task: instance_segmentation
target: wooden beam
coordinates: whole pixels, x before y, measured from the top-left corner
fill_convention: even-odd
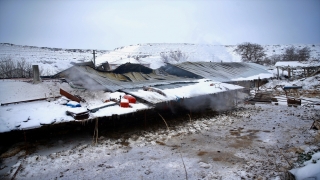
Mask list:
[[[78,98],[65,91],[62,89],[60,89],[60,94],[64,96],[73,101],[75,101],[79,103],[80,103],[81,100]]]

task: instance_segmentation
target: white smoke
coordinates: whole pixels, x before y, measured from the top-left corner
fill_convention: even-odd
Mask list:
[[[195,41],[198,47],[197,47],[203,54],[207,54],[204,57],[200,56],[199,58],[195,57],[194,56],[194,61],[203,61],[222,62],[220,61],[227,62],[231,62],[235,61],[235,60],[232,55],[228,52],[226,47],[222,44],[216,40],[216,39],[212,34],[206,33],[201,33],[201,31],[199,36],[198,34]]]

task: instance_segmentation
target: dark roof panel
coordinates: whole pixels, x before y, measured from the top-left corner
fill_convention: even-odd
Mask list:
[[[228,82],[235,81],[232,79],[241,78],[246,78],[264,73],[272,75],[266,70],[266,67],[254,63],[232,62],[183,62],[185,63],[173,64],[168,64],[167,66],[160,68],[171,74],[182,77],[186,76],[188,77],[197,76],[221,82]]]
[[[142,88],[144,86],[150,86],[163,85],[180,82],[194,82],[194,79],[177,77],[172,75],[156,73],[159,71],[153,71],[152,73],[146,74],[139,72],[129,72],[121,74],[117,74],[112,72],[100,72],[90,67],[86,66],[75,66],[60,74],[60,76],[64,77],[72,81],[93,82],[97,84],[104,89],[112,92],[124,89],[138,88]]]

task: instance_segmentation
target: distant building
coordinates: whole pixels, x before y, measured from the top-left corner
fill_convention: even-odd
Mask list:
[[[279,69],[283,70],[282,71],[282,75],[283,75],[283,71],[287,71],[288,73],[288,78],[292,77],[294,72],[294,70],[303,70],[303,76],[306,77],[312,76],[314,74],[320,71],[320,64],[318,61],[312,62],[308,62],[290,61],[280,61],[275,64],[275,66],[277,69],[277,76],[278,80],[280,76]]]

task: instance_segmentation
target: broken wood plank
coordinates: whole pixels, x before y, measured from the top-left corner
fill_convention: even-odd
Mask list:
[[[73,117],[75,120],[82,120],[90,118],[89,117],[89,115],[88,111],[84,112],[76,113],[70,111],[66,111],[66,114]]]
[[[117,105],[117,103],[115,102],[109,101],[111,102],[104,103],[101,105],[88,108],[89,111],[93,113],[99,110],[100,109],[105,108],[111,106]]]
[[[79,103],[80,103],[81,100],[77,97],[67,92],[60,88],[60,94],[64,96],[73,101],[75,101]]]
[[[62,96],[54,96],[56,97],[51,97],[41,98],[28,100],[13,102],[5,103],[1,103],[1,106],[3,106],[11,104],[25,103],[30,102],[37,101],[46,100],[50,98],[59,98]]]
[[[290,105],[301,105],[301,99],[289,99],[288,97],[287,102],[287,104]]]

